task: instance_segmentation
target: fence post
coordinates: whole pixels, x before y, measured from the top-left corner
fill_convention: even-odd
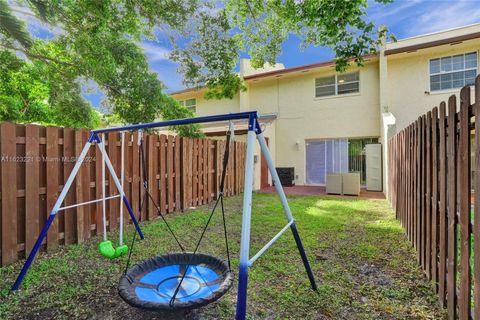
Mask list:
[[[2,239],[2,265],[9,264],[17,260],[17,198],[16,171],[16,165],[13,160],[16,155],[16,125],[6,122],[1,124],[0,123],[1,154],[5,158],[1,163],[2,183],[1,181],[2,193],[2,223],[1,227],[2,231],[1,235]]]
[[[439,257],[439,300],[442,307],[445,305],[446,299],[446,263],[448,246],[447,248],[447,207],[446,203],[447,189],[447,175],[446,166],[447,162],[446,147],[446,106],[445,102],[440,102],[439,121],[439,221],[439,250],[440,248]]]
[[[174,159],[174,166],[175,188],[175,211],[177,212],[181,211],[181,204],[180,187],[181,167],[181,162],[180,158],[181,148],[180,137],[181,136],[177,135],[175,136],[174,145],[175,154]]]
[[[475,104],[474,108],[475,122],[475,163],[475,174],[474,172],[475,180],[474,213],[474,225],[473,229],[474,237],[474,252],[480,252],[480,191],[479,193],[480,187],[480,133],[480,122],[476,120],[480,117],[480,76],[477,76],[475,84]],[[480,319],[480,254],[474,254],[474,275],[473,273],[474,281],[474,319]]]
[[[456,150],[456,97],[453,95],[449,97],[448,103],[447,134],[447,191],[448,225],[447,237],[448,247],[447,283],[447,304],[449,319],[456,319],[456,303],[457,299],[456,292],[456,273],[457,241],[456,208],[457,185]]]
[[[432,232],[431,249],[431,260],[432,272],[431,276],[434,283],[436,293],[438,289],[438,270],[437,263],[438,249],[437,251],[438,243],[438,174],[438,110],[436,106],[432,111],[431,117],[431,143],[432,149],[431,154],[432,170],[431,168],[432,176],[432,180],[431,201],[432,205],[431,209],[432,215],[431,228]]]
[[[63,146],[64,150],[64,157],[65,161],[63,171],[64,169],[64,186],[67,181],[71,171],[73,170],[76,158],[75,157],[77,149],[76,148],[76,130],[65,127],[63,136],[64,144]],[[77,208],[66,209],[64,214],[65,216],[64,220],[65,224],[65,244],[74,244],[77,240]],[[74,180],[70,189],[65,198],[64,204],[73,205],[76,201],[76,181]]]
[[[459,243],[460,251],[460,281],[459,294],[458,298],[459,302],[458,310],[460,319],[466,319],[470,318],[471,291],[470,282],[470,252],[471,247],[470,236],[470,199],[471,195],[470,180],[470,87],[465,87],[461,89],[460,98],[459,129],[459,158],[458,156],[459,180],[459,209],[460,239]]]
[[[26,158],[25,169],[25,216],[25,255],[27,256],[33,247],[39,232],[39,214],[40,210],[39,199],[39,164],[40,160],[39,155],[39,128],[35,125],[27,125],[25,128],[25,133],[26,137],[25,142],[25,154]]]

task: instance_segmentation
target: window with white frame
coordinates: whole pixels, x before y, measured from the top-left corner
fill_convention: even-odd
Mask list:
[[[194,113],[196,112],[196,99],[192,98],[194,99],[190,99],[179,101],[180,104],[186,107]]]
[[[323,97],[328,96],[341,95],[359,92],[359,72],[355,72],[351,73],[346,73],[325,77],[315,78],[315,97]]]
[[[466,85],[473,85],[477,74],[477,51],[468,53],[450,56],[447,56],[430,60],[430,91],[436,91],[460,88]]]

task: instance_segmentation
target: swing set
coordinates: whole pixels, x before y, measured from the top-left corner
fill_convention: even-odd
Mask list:
[[[223,194],[231,141],[234,139],[234,121],[248,121],[245,179],[243,202],[242,225],[240,244],[240,258],[236,312],[236,320],[246,319],[248,270],[259,257],[287,230],[291,230],[307,274],[312,290],[317,289],[314,277],[286,197],[260,126],[256,111],[244,112],[124,126],[93,130],[59,196],[47,220],[11,290],[18,290],[40,247],[50,227],[58,212],[70,208],[99,202],[103,202],[103,240],[99,245],[99,250],[102,256],[113,260],[128,253],[125,270],[119,281],[118,291],[122,299],[134,307],[152,310],[180,310],[200,308],[221,298],[232,287],[234,276],[231,267]],[[226,137],[226,146],[223,159],[219,192],[215,203],[193,251],[187,251],[166,220],[149,192],[146,168],[145,153],[141,130],[156,128],[221,121],[229,121],[230,125]],[[284,211],[287,223],[260,251],[250,258],[250,238],[252,203],[254,155],[254,147],[255,137],[259,143]],[[179,252],[160,255],[141,261],[130,268],[130,263],[137,235],[143,240],[144,236],[139,224],[146,201],[152,201],[168,230],[180,248]],[[102,155],[102,198],[73,205],[61,207],[65,197],[73,182],[90,147],[95,142]],[[139,153],[143,179],[143,192],[137,219],[123,189],[124,173],[124,132],[139,130]],[[106,200],[111,200],[117,198],[125,205],[136,230],[129,247],[123,243],[123,205],[120,206],[120,227],[119,242],[117,248],[107,239],[106,218]],[[223,223],[227,261],[214,256],[197,252],[218,206],[221,210]],[[121,132],[121,171],[119,180],[105,149],[104,136],[108,132]],[[105,196],[105,168],[109,171],[118,191],[117,195]]]

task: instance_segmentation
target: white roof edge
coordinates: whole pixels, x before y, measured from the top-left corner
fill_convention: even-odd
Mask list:
[[[463,29],[467,29],[471,27],[478,26],[480,27],[480,22],[476,23],[474,23],[462,26],[445,29],[438,31],[428,33],[409,37],[405,38],[399,39],[395,42],[387,42],[387,44],[392,44],[410,40],[412,40],[420,38],[444,33],[457,30]]]

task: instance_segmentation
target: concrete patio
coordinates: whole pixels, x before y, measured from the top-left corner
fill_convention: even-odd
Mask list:
[[[300,186],[284,187],[285,193],[288,195],[327,195],[325,186],[312,186],[298,185]],[[343,195],[330,195],[332,196],[350,198],[373,199],[385,199],[385,195],[381,192],[368,191],[364,188],[362,188],[359,196]],[[275,186],[269,186],[261,189],[260,192],[267,193],[275,193]]]

